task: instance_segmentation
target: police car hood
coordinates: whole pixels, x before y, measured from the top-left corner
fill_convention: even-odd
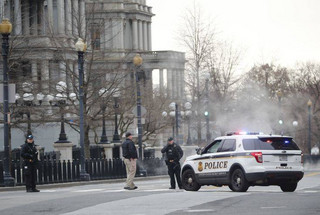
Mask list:
[[[199,157],[199,155],[191,155],[193,156],[189,156],[185,159],[188,161],[189,160],[193,160]]]

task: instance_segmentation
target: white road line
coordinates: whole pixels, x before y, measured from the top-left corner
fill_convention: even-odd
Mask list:
[[[104,191],[104,189],[90,189],[86,190],[76,190],[72,192],[81,192],[79,193],[84,192],[93,192]]]
[[[259,207],[262,209],[277,209],[286,208],[286,206],[277,206],[273,207]]]
[[[319,191],[311,190],[307,190],[303,192],[307,193],[317,193]]]

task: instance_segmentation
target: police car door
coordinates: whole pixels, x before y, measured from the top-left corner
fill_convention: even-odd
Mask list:
[[[233,163],[233,158],[236,148],[236,139],[225,139],[220,145],[220,146],[215,154],[214,158],[215,162],[214,164],[215,176],[215,180],[218,184],[220,183],[224,184],[228,182],[228,174],[230,167]]]
[[[210,144],[202,151],[201,156],[198,161],[198,167],[195,171],[198,176],[199,182],[203,184],[212,184],[212,182],[214,174],[214,166],[213,168],[214,157],[221,144],[222,140],[220,138],[219,140],[215,140],[214,142]]]

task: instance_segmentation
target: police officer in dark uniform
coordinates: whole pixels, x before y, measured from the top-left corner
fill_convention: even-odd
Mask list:
[[[26,191],[29,192],[40,192],[37,188],[36,190],[37,170],[38,156],[38,152],[34,143],[33,136],[34,135],[28,135],[24,145],[22,146],[21,151],[21,156],[24,160],[24,172],[26,187]]]
[[[175,143],[174,142],[172,137],[168,138],[168,143],[161,151],[162,153],[166,153],[166,163],[168,167],[168,173],[170,177],[170,181],[171,187],[168,189],[175,189],[176,187],[174,174],[176,177],[177,183],[179,187],[179,189],[182,189],[182,185],[180,175],[181,167],[179,162],[183,155],[183,152],[180,146]]]

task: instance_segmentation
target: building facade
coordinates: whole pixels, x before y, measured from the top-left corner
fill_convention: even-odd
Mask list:
[[[40,93],[46,96],[56,94],[56,84],[60,81],[66,82],[68,94],[76,91],[78,69],[77,56],[74,46],[77,38],[84,38],[88,45],[86,59],[90,59],[85,66],[85,69],[104,73],[98,84],[106,83],[110,77],[110,69],[125,75],[121,85],[134,82],[133,77],[125,74],[131,71],[133,57],[137,52],[142,56],[143,60],[142,68],[145,74],[147,81],[144,87],[148,90],[153,89],[153,75],[155,71],[159,72],[159,91],[172,99],[182,99],[184,95],[184,74],[185,58],[184,53],[172,51],[152,51],[152,31],[151,27],[153,14],[152,9],[144,0],[2,0],[0,6],[0,18],[9,18],[13,25],[13,31],[10,37],[11,44],[10,67],[10,82],[15,83],[17,93],[22,99],[26,91],[22,83],[28,82],[33,83],[32,94],[34,95],[33,106],[49,105],[48,100],[38,101],[36,95]],[[52,149],[52,145],[59,135],[59,120],[43,125],[31,116],[31,125],[40,145],[45,146],[47,151]],[[17,147],[23,143],[25,130],[19,128],[12,128],[12,148]],[[79,141],[79,134],[67,126],[66,131],[71,141],[76,145]],[[113,122],[109,121],[107,125],[107,135],[110,140],[114,131]],[[66,117],[72,118],[72,114]],[[4,133],[0,131],[0,137]]]

